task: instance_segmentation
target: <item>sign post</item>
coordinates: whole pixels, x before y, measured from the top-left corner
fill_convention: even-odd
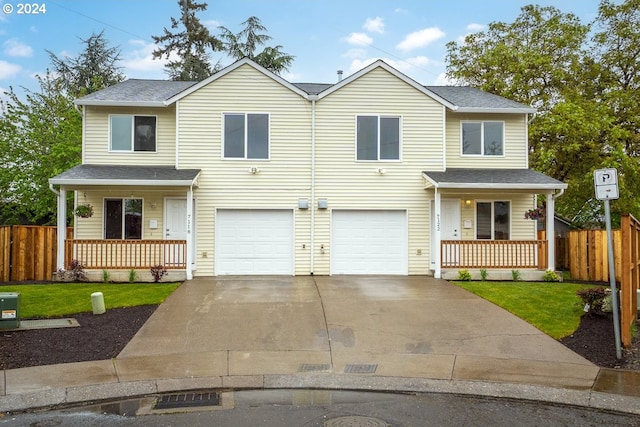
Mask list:
[[[616,355],[617,359],[622,359],[621,348],[618,295],[615,278],[615,266],[613,250],[613,243],[611,227],[610,208],[610,200],[614,200],[619,198],[618,182],[616,169],[600,169],[594,171],[594,180],[596,199],[604,201],[605,218],[607,235],[609,278],[611,290],[614,330],[616,349]]]

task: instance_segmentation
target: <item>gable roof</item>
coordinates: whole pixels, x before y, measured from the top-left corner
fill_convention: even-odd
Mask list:
[[[176,169],[171,166],[137,166],[80,164],[54,177],[49,179],[49,183],[55,185],[84,185],[129,186],[140,185],[187,186],[196,185],[201,169]]]
[[[559,190],[566,189],[569,185],[536,171],[528,169],[481,169],[459,168],[448,168],[445,172],[427,171],[423,171],[423,175],[427,183],[427,187],[443,188],[450,189],[518,189],[541,190]]]
[[[473,113],[534,113],[536,110],[528,106],[472,87],[454,86],[423,86],[381,60],[376,61],[357,72],[334,84],[318,83],[291,83],[248,58],[243,58],[200,82],[188,81],[151,80],[130,79],[75,100],[75,105],[103,106],[167,107],[188,95],[243,66],[248,65],[307,100],[322,99],[377,68],[381,68],[446,107],[451,111]]]

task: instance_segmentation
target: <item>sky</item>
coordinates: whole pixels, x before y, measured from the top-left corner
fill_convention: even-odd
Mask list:
[[[219,33],[218,26],[225,26],[235,33],[242,29],[241,23],[251,16],[258,17],[272,38],[268,45],[281,45],[283,51],[295,57],[293,65],[281,76],[293,83],[332,83],[337,81],[337,70],[343,70],[346,77],[380,58],[423,85],[449,84],[445,76],[446,44],[451,41],[461,41],[469,33],[485,30],[490,22],[513,22],[526,4],[552,5],[564,12],[574,13],[586,24],[596,17],[599,0],[438,0],[208,0],[208,9],[197,16],[215,34]],[[0,0],[0,93],[12,87],[20,94],[22,87],[37,91],[39,87],[35,76],[44,74],[52,65],[47,50],[59,57],[76,57],[83,47],[82,40],[102,31],[111,46],[117,46],[121,52],[120,66],[127,78],[167,79],[163,61],[151,59],[155,47],[151,35],[162,35],[164,27],[170,28],[170,17],[180,18],[178,0],[36,0],[37,15],[32,1]],[[233,62],[217,53],[212,58],[226,66]]]

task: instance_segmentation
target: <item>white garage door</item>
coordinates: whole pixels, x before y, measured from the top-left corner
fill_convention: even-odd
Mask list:
[[[241,275],[280,274],[289,275],[293,274],[294,243],[293,232],[293,210],[234,210],[218,209],[216,219],[216,275]]]
[[[406,211],[349,211],[333,210],[332,218],[331,274],[386,274],[407,275],[407,240]]]

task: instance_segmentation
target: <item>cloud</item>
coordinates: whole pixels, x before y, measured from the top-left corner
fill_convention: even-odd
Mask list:
[[[128,77],[143,78],[167,78],[166,73],[164,71],[164,65],[168,62],[165,58],[154,60],[152,53],[157,47],[155,44],[147,42],[143,40],[130,40],[128,44],[135,48],[123,54],[123,58],[119,65],[123,67],[123,71]]]
[[[363,28],[367,31],[371,33],[376,33],[383,34],[385,25],[383,21],[383,18],[379,17],[375,17],[377,18],[367,18],[363,26]]]
[[[342,58],[343,57],[354,59],[358,59],[365,58],[366,56],[366,50],[364,49],[357,48],[353,48],[342,54]]]
[[[470,23],[472,24],[467,25],[466,29],[470,32],[472,33],[474,32],[478,32],[483,31],[486,27],[486,25],[482,24],[474,23]]]
[[[366,67],[379,59],[381,59],[386,63],[397,70],[411,77],[411,75],[416,73],[416,68],[422,69],[427,66],[432,65],[433,61],[424,56],[418,56],[414,57],[401,60],[385,58],[378,58],[354,59],[351,63],[349,71],[349,75]]]
[[[217,29],[222,25],[220,21],[214,20],[204,20],[206,21],[202,21],[202,24],[209,29]]]
[[[20,66],[16,64],[12,64],[2,60],[0,60],[0,80],[12,78],[16,76],[21,70]]]
[[[29,46],[20,42],[19,40],[13,38],[4,42],[4,53],[9,56],[14,57],[31,57],[33,53],[33,49]]]
[[[403,8],[396,8],[394,11],[395,13],[406,14],[408,13],[408,10]]]
[[[357,46],[368,46],[373,43],[373,39],[365,33],[355,33],[355,32],[350,34],[343,39],[349,44]]]
[[[396,48],[404,52],[408,52],[415,49],[424,47],[437,40],[445,36],[445,33],[437,27],[431,27],[408,34],[403,41],[398,44]]]
[[[447,78],[446,73],[443,72],[438,75],[435,80],[433,84],[433,85],[438,86],[444,86],[455,85],[455,82]]]

